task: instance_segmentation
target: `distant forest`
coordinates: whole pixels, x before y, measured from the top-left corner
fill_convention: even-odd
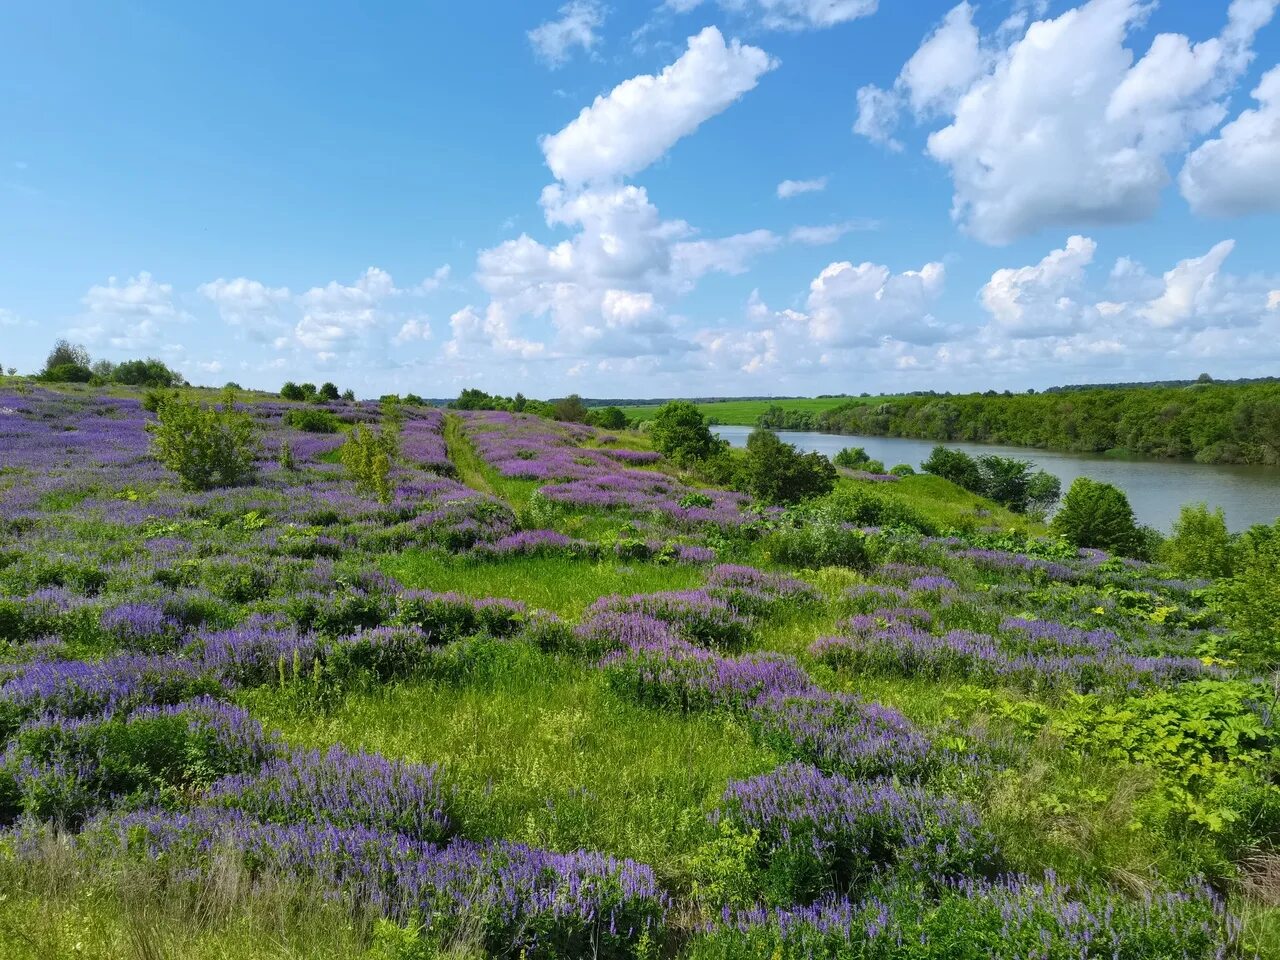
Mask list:
[[[815,414],[773,406],[760,417],[759,425],[773,429],[813,430],[838,433],[997,443],[1083,452],[1123,452],[1169,458],[1193,458],[1202,463],[1280,464],[1280,381],[1273,379],[1226,384],[1203,379],[1183,385],[1061,388],[1034,394],[903,395],[885,398],[883,402],[852,401]]]

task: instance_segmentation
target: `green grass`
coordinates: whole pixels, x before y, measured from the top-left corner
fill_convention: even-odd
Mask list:
[[[1044,524],[1024,515],[1014,513],[990,500],[970,492],[943,478],[927,474],[916,474],[901,478],[897,483],[881,483],[842,477],[838,482],[842,484],[858,484],[872,487],[876,493],[908,505],[942,528],[962,528],[969,525],[979,528],[993,526],[1006,530],[1015,529],[1029,533],[1042,534],[1046,529]]]
[[[879,397],[847,397],[799,398],[773,400],[739,400],[698,403],[698,408],[703,414],[719,423],[729,425],[754,425],[760,415],[773,405],[781,406],[784,410],[795,410],[816,414],[850,402],[867,403],[879,403],[891,398]],[[623,411],[630,419],[642,421],[651,419],[656,413],[660,404],[622,406]]]
[[[701,584],[703,578],[700,570],[691,566],[554,557],[516,557],[486,561],[422,550],[412,550],[386,558],[382,569],[411,588],[441,591],[456,591],[470,597],[503,597],[518,600],[536,608],[575,618],[598,597],[618,593],[641,593],[692,588]]]
[[[731,779],[755,775],[776,767],[778,756],[753,742],[750,732],[727,715],[689,715],[651,710],[617,698],[598,671],[515,644],[501,645],[472,676],[455,683],[420,681],[349,694],[338,707],[320,716],[295,709],[286,694],[264,689],[246,697],[247,706],[265,725],[280,730],[289,742],[318,748],[337,743],[415,762],[439,763],[456,790],[457,819],[468,837],[497,837],[561,850],[596,849],[649,863],[679,887],[688,855],[711,834],[706,815]]]

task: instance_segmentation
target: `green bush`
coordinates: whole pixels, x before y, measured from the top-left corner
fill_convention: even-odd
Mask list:
[[[285,425],[301,431],[314,433],[331,434],[338,432],[341,422],[337,416],[326,410],[310,408],[298,408],[286,412],[283,419]]]
[[[690,466],[697,462],[714,457],[726,445],[713,435],[705,418],[695,405],[686,401],[671,401],[661,406],[651,422],[650,435],[655,448],[664,455],[680,466]]]
[[[257,432],[251,415],[233,409],[229,403],[217,408],[175,398],[166,401],[158,408],[156,421],[146,426],[152,435],[151,448],[153,456],[179,476],[182,486],[193,491],[247,484],[254,478],[256,470],[254,461],[258,451]]]
[[[392,455],[385,431],[376,431],[357,424],[349,433],[340,453],[342,464],[359,491],[373,495],[383,502],[390,502],[394,492],[390,479]]]
[[[892,475],[902,477],[916,475],[915,469],[908,464],[904,463],[900,463],[890,468],[888,472]]]
[[[1227,652],[1247,666],[1271,669],[1280,663],[1280,598],[1280,519],[1272,526],[1256,525],[1240,537],[1234,555],[1232,577],[1216,586],[1212,596],[1232,634],[1226,642]]]
[[[872,565],[867,535],[840,523],[813,520],[794,527],[781,529],[768,535],[763,544],[765,552],[774,562],[802,568],[812,569],[830,566],[840,566],[863,570],[869,569]]]
[[[1052,531],[1077,547],[1102,549],[1128,557],[1141,557],[1144,552],[1144,541],[1135,521],[1132,509],[1123,491],[1113,485],[1079,477],[1073,483],[1052,523]]]
[[[859,527],[906,528],[928,535],[938,532],[933,523],[908,505],[879,493],[866,483],[844,485],[826,497],[816,502],[804,511],[820,522],[832,524],[844,524]]]
[[[950,449],[939,445],[934,447],[929,458],[922,463],[921,467],[924,471],[944,478],[971,492],[980,493],[982,489],[982,476],[977,461],[963,451]]]
[[[1231,577],[1233,562],[1233,545],[1222,508],[1211,511],[1205,503],[1184,505],[1174,523],[1172,536],[1165,542],[1162,560],[1181,576],[1217,579]]]
[[[122,362],[114,367],[111,373],[111,379],[120,384],[158,388],[168,388],[183,383],[183,377],[158,359],[148,358],[144,360],[134,360]]]
[[[738,480],[741,489],[762,501],[773,504],[790,504],[828,493],[836,483],[836,469],[825,456],[813,452],[801,454],[794,445],[784,443],[771,431],[756,429],[748,438],[746,457],[739,467]]]

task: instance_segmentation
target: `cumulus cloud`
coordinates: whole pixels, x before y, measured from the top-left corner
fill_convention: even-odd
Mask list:
[[[261,331],[263,327],[273,326],[277,322],[276,313],[293,298],[286,287],[272,288],[258,281],[242,277],[231,280],[221,278],[197,286],[197,293],[216,305],[223,320],[236,326],[245,326]]]
[[[190,319],[174,303],[172,285],[158,282],[149,272],[143,271],[122,282],[112,276],[105,285],[92,286],[81,301],[88,310],[88,321],[72,330],[73,334],[93,343],[105,342],[118,349],[140,349],[157,346],[165,324]]]
[[[587,53],[592,52],[599,41],[597,30],[602,26],[604,19],[604,8],[592,0],[572,0],[559,9],[560,17],[543,23],[529,31],[527,35],[537,57],[549,67],[555,69],[565,64],[576,47]]]
[[[716,27],[708,27],[688,40],[687,50],[659,74],[634,76],[598,98],[558,133],[542,138],[542,147],[548,165],[557,179],[572,185],[603,181],[635,174],[662,157],[680,139],[690,133],[755,87],[761,76],[776,67],[778,62],[759,48],[725,40]]]
[[[830,263],[811,283],[806,305],[809,332],[816,343],[841,347],[868,345],[887,339],[919,344],[937,343],[946,338],[947,330],[931,313],[931,307],[943,290],[946,268],[939,262],[928,263],[918,271],[910,270],[895,274],[887,266],[866,262],[856,265],[848,261]]]
[[[824,191],[828,184],[828,177],[824,176],[818,178],[803,180],[794,180],[790,179],[784,180],[777,185],[776,192],[778,198],[785,199],[807,193]]]
[[[1221,129],[1217,137],[1201,145],[1189,155],[1179,177],[1180,191],[1197,213],[1215,216],[1228,216],[1259,212],[1280,212],[1280,65],[1266,73],[1251,94],[1259,106],[1244,111]]]
[[[454,313],[450,319],[452,338],[445,344],[444,351],[447,356],[455,358],[477,359],[489,355],[530,359],[542,356],[545,352],[544,344],[513,336],[501,305],[491,303],[483,314],[469,305]]]
[[[1186,151],[1194,139],[1214,129],[1225,116],[1225,99],[1251,59],[1254,33],[1272,17],[1278,0],[1233,0],[1221,35],[1194,43],[1182,34],[1159,34],[1140,58],[1125,44],[1131,32],[1144,25],[1154,6],[1143,0],[1091,0],[1052,19],[1033,22],[1024,30],[1005,27],[985,39],[975,31],[970,4],[958,4],[905,65],[890,91],[868,86],[859,92],[858,133],[891,145],[898,115],[908,108],[921,123],[940,116],[947,122],[928,136],[927,153],[948,168],[954,184],[953,217],[984,243],[1003,243],[1053,224],[1125,222],[1148,217],[1157,207],[1161,190],[1170,181],[1166,160]]]
[[[397,333],[393,338],[393,342],[400,345],[416,341],[423,341],[431,339],[431,330],[429,320],[424,317],[414,317],[404,321]]]
[[[298,298],[303,314],[294,329],[294,336],[297,343],[324,359],[332,359],[339,348],[346,348],[382,321],[379,306],[383,300],[399,293],[389,273],[372,265],[353,285],[344,285],[332,280],[324,287],[312,287]]]
[[[1092,239],[1078,235],[1069,237],[1065,246],[1048,254],[1037,265],[997,270],[980,292],[981,302],[992,318],[994,324],[1004,335],[1035,336],[1069,333],[1086,322],[1093,308],[1072,298],[1085,282],[1085,269],[1092,261],[1097,245]]]

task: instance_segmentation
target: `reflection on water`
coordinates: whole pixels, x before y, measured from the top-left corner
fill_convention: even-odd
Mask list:
[[[1205,465],[1188,462],[1144,459],[1120,459],[1102,456],[996,445],[952,442],[945,445],[975,454],[991,453],[1030,460],[1061,479],[1064,493],[1074,479],[1083,476],[1113,484],[1126,492],[1139,522],[1167,532],[1183,504],[1200,500],[1223,508],[1230,528],[1236,531],[1257,523],[1272,523],[1280,514],[1280,468],[1225,465]],[[888,467],[904,462],[918,469],[937,442],[905,438],[839,435],[796,431],[779,431],[777,436],[805,451],[816,451],[831,456],[846,446],[860,446]],[[752,428],[745,426],[717,426],[714,431],[735,446],[743,446]]]

